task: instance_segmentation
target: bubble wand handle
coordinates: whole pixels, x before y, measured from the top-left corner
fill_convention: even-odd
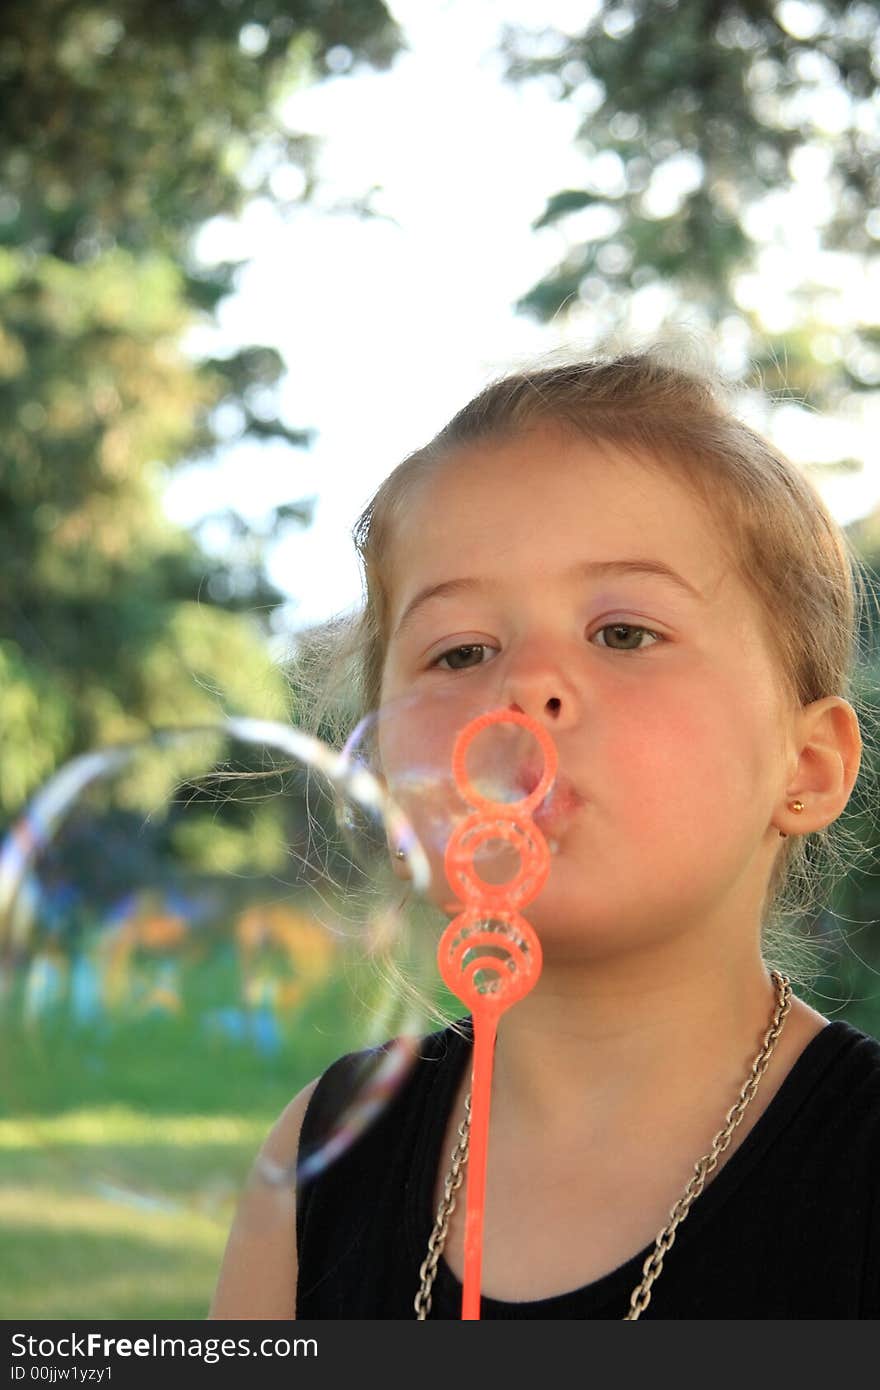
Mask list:
[[[469,1143],[462,1312],[462,1320],[479,1320],[486,1177],[488,1150],[488,1129],[491,1083],[497,1027],[497,1016],[481,1009],[479,1027],[475,1026],[474,1041],[472,1109]]]
[[[490,1100],[498,1017],[533,988],[541,972],[542,956],[539,938],[517,909],[538,895],[551,869],[549,847],[529,814],[541,802],[556,775],[557,759],[553,740],[538,723],[515,711],[500,708],[474,720],[459,733],[453,753],[453,776],[462,797],[477,809],[454,830],[446,846],[445,867],[449,883],[464,907],[445,930],[438,947],[438,966],[447,988],[472,1009],[474,1033],[464,1251],[462,1320],[479,1320]],[[533,734],[544,752],[544,772],[534,789],[518,803],[497,802],[475,792],[464,768],[467,750],[474,738],[489,726],[503,723],[519,724]],[[520,854],[520,867],[512,879],[501,885],[490,885],[478,875],[473,862],[476,850],[487,841],[511,844]]]

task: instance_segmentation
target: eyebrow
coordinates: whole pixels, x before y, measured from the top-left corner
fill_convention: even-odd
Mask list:
[[[704,601],[705,597],[695,586],[660,559],[638,558],[579,562],[564,573],[564,579],[590,578],[629,574],[650,574],[672,582],[698,601]],[[398,623],[393,636],[398,636],[412,621],[417,611],[424,605],[433,599],[453,597],[466,592],[477,592],[490,587],[488,582],[478,578],[456,578],[429,585],[419,591],[407,606]]]

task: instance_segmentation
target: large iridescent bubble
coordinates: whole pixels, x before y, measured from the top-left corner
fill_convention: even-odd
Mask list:
[[[442,867],[447,838],[470,810],[456,790],[450,760],[457,731],[493,702],[460,695],[460,688],[396,700],[362,721],[338,752],[293,726],[241,718],[198,728],[165,728],[136,743],[97,749],[65,765],[31,801],[0,841],[0,1150],[13,1206],[3,1214],[26,1233],[70,1219],[99,1227],[123,1212],[155,1233],[182,1217],[205,1224],[206,1248],[226,1231],[246,1167],[272,1119],[297,1090],[345,1052],[370,1048],[357,1085],[298,1166],[257,1165],[257,1176],[278,1188],[308,1181],[353,1144],[405,1085],[421,1035],[443,1024],[432,1005],[457,1018],[466,1010],[443,992],[436,965],[437,941],[456,906]],[[472,785],[493,801],[516,801],[535,786],[540,754],[527,732],[502,726],[474,743],[467,765]],[[489,882],[506,882],[517,866],[510,844],[481,845],[480,874]],[[93,1311],[71,1289],[68,1303],[48,1303],[43,1315],[78,1317]],[[42,1314],[1,1294],[0,1317]],[[562,815],[551,788],[543,806]]]

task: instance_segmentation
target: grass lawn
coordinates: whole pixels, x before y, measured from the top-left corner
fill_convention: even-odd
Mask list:
[[[206,1315],[240,1186],[263,1138],[288,1100],[333,1058],[366,1042],[344,994],[329,989],[300,1012],[294,1029],[274,1055],[263,1055],[253,1045],[205,1036],[192,1017],[151,1019],[86,1034],[61,1027],[27,1031],[6,1024],[0,1045],[0,1319],[201,1319]]]
[[[185,1119],[111,1107],[77,1110],[56,1117],[0,1121],[0,1219],[5,1257],[0,1268],[0,1315],[1,1319],[200,1318],[205,1317],[235,1201],[237,1186],[273,1117],[193,1116]]]

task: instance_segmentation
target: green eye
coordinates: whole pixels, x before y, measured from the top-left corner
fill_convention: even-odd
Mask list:
[[[603,633],[607,632],[646,635],[654,638],[655,642],[663,640],[660,635],[639,625],[624,623],[614,623],[605,625],[597,631]],[[635,646],[616,646],[604,641],[601,645],[610,650],[624,652],[636,652],[644,649],[643,645]]]
[[[485,644],[466,644],[450,649],[439,657],[434,664],[440,667],[445,661],[447,670],[461,670],[482,664],[482,660],[473,660],[474,655],[485,651]]]

